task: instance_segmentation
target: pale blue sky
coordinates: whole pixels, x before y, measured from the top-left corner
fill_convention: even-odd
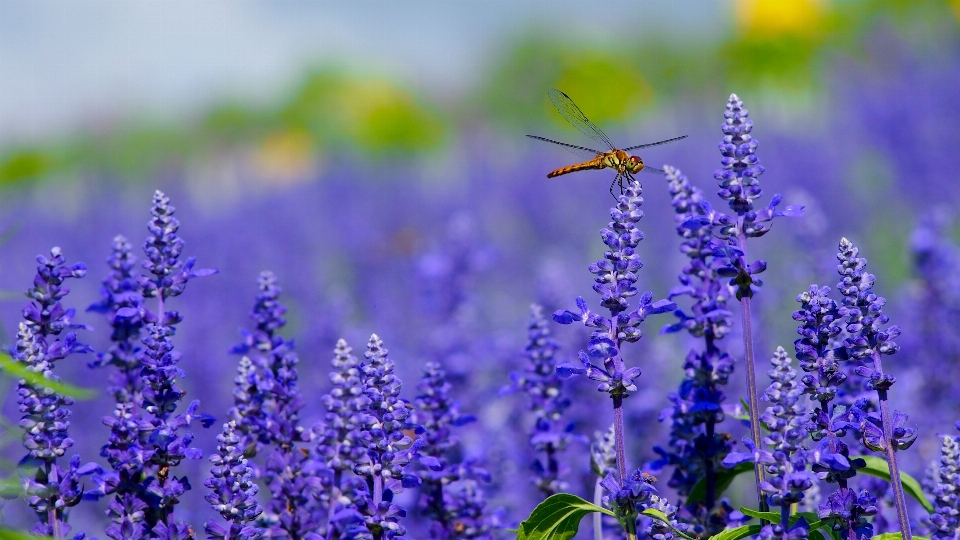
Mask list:
[[[475,86],[496,47],[526,28],[547,26],[575,40],[615,41],[620,36],[671,35],[680,39],[698,39],[723,32],[729,17],[729,2],[704,0],[580,1],[534,0],[488,1],[442,0],[319,1],[247,0],[0,0],[0,144],[42,138],[61,130],[89,129],[129,117],[178,118],[219,99],[268,100],[290,87],[306,65],[335,61],[367,74],[377,73],[439,96]]]

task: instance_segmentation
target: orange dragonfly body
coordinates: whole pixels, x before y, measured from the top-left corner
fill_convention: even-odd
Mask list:
[[[645,165],[640,156],[630,155],[627,151],[655,146],[683,139],[686,135],[653,143],[643,144],[620,149],[616,148],[608,137],[582,113],[569,96],[559,90],[551,89],[549,95],[551,101],[563,117],[581,132],[607,147],[608,151],[600,151],[556,141],[533,135],[526,136],[539,140],[563,146],[569,150],[590,159],[583,162],[556,169],[547,174],[548,179],[581,170],[612,168],[617,173],[610,185],[610,192],[613,196],[613,186],[618,184],[623,194],[623,179],[635,180],[632,175],[641,172],[665,174],[663,170]]]

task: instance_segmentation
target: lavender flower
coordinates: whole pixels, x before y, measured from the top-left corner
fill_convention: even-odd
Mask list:
[[[36,513],[39,521],[31,533],[58,538],[66,538],[71,529],[65,519],[65,510],[79,503],[84,493],[79,478],[100,471],[94,462],[82,466],[78,454],[72,457],[66,470],[56,463],[74,443],[68,434],[70,409],[74,402],[72,398],[58,394],[49,388],[21,379],[17,384],[18,407],[22,415],[19,425],[24,431],[23,442],[28,452],[20,464],[26,474],[22,492],[28,504]],[[61,380],[53,372],[56,363],[72,354],[90,352],[89,347],[76,341],[76,332],[70,331],[60,337],[63,331],[86,327],[72,322],[74,309],[65,309],[60,301],[70,292],[63,282],[68,278],[79,278],[85,276],[86,268],[81,262],[68,267],[60,249],[54,246],[49,257],[37,256],[38,267],[33,287],[25,293],[32,301],[23,311],[24,320],[19,326],[14,357],[29,370],[52,382]],[[82,532],[74,538],[84,538]]]
[[[124,237],[117,235],[113,241],[113,249],[107,263],[111,270],[101,287],[101,301],[90,306],[87,310],[105,314],[112,330],[111,337],[112,346],[105,352],[98,353],[96,361],[90,364],[93,368],[108,364],[114,366],[118,369],[110,375],[110,391],[117,403],[140,403],[143,382],[140,376],[140,363],[138,358],[140,337],[144,322],[141,316],[143,299],[136,271],[136,257],[132,252],[132,246]]]
[[[252,480],[252,471],[243,455],[243,449],[240,445],[242,439],[238,436],[236,423],[231,421],[223,425],[223,431],[218,437],[218,452],[210,457],[214,465],[211,471],[212,477],[203,484],[212,490],[205,498],[211,505],[229,524],[227,528],[214,521],[208,521],[204,527],[210,538],[252,540],[261,537],[264,531],[248,524],[263,512],[255,498],[259,488]]]
[[[458,403],[449,396],[451,386],[446,379],[446,374],[439,364],[430,362],[425,365],[422,378],[418,386],[420,393],[414,401],[413,421],[423,429],[420,462],[432,468],[420,472],[421,483],[418,507],[421,515],[431,520],[430,539],[447,540],[466,538],[492,538],[492,530],[496,524],[487,513],[486,502],[477,480],[490,481],[486,471],[475,466],[472,461],[456,462],[460,440],[451,434],[451,428],[474,422],[475,418],[460,412]]]
[[[512,384],[505,391],[523,391],[530,397],[529,408],[534,414],[535,420],[528,442],[539,456],[531,466],[535,474],[533,482],[545,497],[567,490],[568,484],[562,480],[558,455],[567,448],[574,437],[570,425],[561,430],[557,429],[564,412],[570,406],[570,400],[562,394],[563,379],[557,372],[555,355],[559,345],[552,337],[540,306],[532,305],[525,355],[529,363],[523,373],[515,372],[511,373]]]
[[[243,331],[244,340],[230,351],[242,355],[234,392],[235,404],[229,415],[236,423],[243,447],[255,452],[266,444],[270,446],[262,473],[271,498],[257,525],[267,529],[267,535],[303,538],[323,533],[316,521],[316,508],[313,495],[318,492],[320,481],[307,453],[298,444],[309,442],[309,436],[300,425],[299,414],[303,401],[298,386],[298,358],[292,343],[279,333],[286,322],[283,316],[287,309],[277,300],[281,291],[273,274],[265,270],[258,278],[259,291],[251,315],[257,326],[251,331]]]
[[[793,318],[801,323],[796,332],[802,337],[795,341],[795,349],[800,366],[807,374],[802,377],[803,391],[818,403],[819,407],[811,411],[807,427],[813,440],[819,443],[810,454],[814,470],[824,475],[827,482],[838,483],[840,488],[846,488],[848,480],[854,476],[857,470],[867,465],[863,459],[850,460],[849,448],[842,439],[850,428],[856,429],[858,424],[854,415],[860,408],[832,403],[848,378],[839,361],[847,359],[846,349],[837,345],[836,341],[842,330],[839,310],[835,302],[829,298],[829,288],[810,285],[809,290],[798,295],[797,299],[802,308],[793,313]]]
[[[144,347],[139,356],[144,384],[141,408],[148,416],[141,431],[141,442],[146,463],[153,475],[146,479],[143,488],[147,496],[146,522],[153,534],[173,538],[189,537],[189,526],[174,519],[173,508],[190,485],[186,477],[175,477],[170,474],[183,459],[199,459],[202,455],[199,449],[189,447],[194,438],[190,432],[178,433],[197,419],[206,427],[212,424],[214,418],[196,413],[200,401],[194,400],[183,413],[174,414],[184,394],[175,380],[185,375],[178,366],[180,354],[174,350],[171,339],[181,318],[178,312],[165,310],[166,299],[182,294],[188,280],[213,274],[215,270],[192,270],[195,260],[189,257],[185,263],[179,260],[184,243],[177,234],[179,223],[173,216],[174,209],[165,195],[157,190],[153,198],[152,218],[148,225],[149,235],[143,245],[147,258],[142,265],[153,277],[139,276],[138,281],[146,298],[157,298],[157,312],[143,307],[146,335],[142,340]]]
[[[602,499],[602,504],[613,511],[627,532],[629,537],[635,537],[639,513],[648,508],[652,507],[660,500],[656,498],[656,490],[652,484],[656,479],[652,476],[638,469],[621,482],[612,474],[607,476],[600,484],[608,492]]]
[[[636,309],[627,313],[629,298],[636,295],[637,271],[643,266],[635,250],[643,236],[637,225],[643,214],[640,208],[643,201],[639,182],[629,182],[616,207],[611,209],[611,220],[609,227],[601,230],[601,238],[610,249],[604,253],[604,259],[590,266],[590,272],[596,275],[594,289],[601,297],[601,304],[610,311],[610,318],[591,312],[582,298],[576,300],[580,312],[558,311],[552,316],[556,322],[566,325],[579,320],[593,330],[588,347],[589,354],[581,351],[579,357],[583,367],[559,366],[557,371],[562,375],[583,374],[600,383],[598,391],[609,393],[614,403],[619,478],[626,478],[626,468],[623,450],[623,420],[622,401],[637,389],[634,381],[641,374],[638,367],[627,368],[621,355],[622,343],[638,341],[642,336],[640,325],[648,316],[674,310],[677,305],[667,300],[652,302],[652,292],[643,293]],[[595,365],[593,361],[598,361],[602,367]]]
[[[144,534],[147,502],[151,497],[145,492],[145,463],[152,456],[140,441],[152,432],[152,425],[141,418],[140,409],[143,402],[142,349],[139,345],[144,324],[143,298],[135,269],[137,259],[132,253],[132,247],[124,237],[116,236],[113,242],[113,249],[107,263],[111,270],[101,287],[101,301],[90,306],[87,310],[105,314],[112,331],[110,349],[98,354],[91,367],[111,365],[117,369],[109,375],[109,389],[116,403],[113,415],[104,417],[102,422],[111,430],[108,442],[99,453],[107,459],[112,471],[95,477],[101,495],[115,495],[108,506],[107,513],[112,522],[106,529],[107,536],[117,540],[137,537]]]
[[[887,301],[871,291],[876,277],[865,271],[867,261],[859,256],[859,251],[847,238],[841,238],[837,259],[841,262],[837,267],[842,279],[837,288],[844,297],[840,314],[846,318],[846,329],[850,336],[842,342],[850,358],[872,360],[872,367],[862,365],[856,369],[856,373],[868,380],[867,387],[877,391],[880,404],[880,417],[878,422],[862,422],[861,427],[869,430],[864,432],[865,442],[874,449],[885,452],[890,469],[895,502],[900,526],[905,540],[911,538],[903,490],[896,457],[896,449],[907,449],[917,435],[901,427],[906,417],[896,412],[892,419],[890,412],[887,391],[896,382],[894,377],[882,371],[882,356],[896,353],[900,347],[893,341],[900,333],[899,327],[882,328],[890,320],[881,310]]]
[[[716,469],[730,450],[730,436],[716,431],[717,424],[723,420],[722,402],[726,398],[721,388],[726,385],[733,370],[733,359],[718,347],[717,342],[730,331],[731,315],[726,306],[730,293],[717,271],[726,263],[724,259],[716,256],[713,247],[713,228],[708,221],[694,219],[704,216],[702,193],[678,170],[668,166],[666,170],[679,235],[683,238],[680,249],[690,259],[679,275],[680,285],[671,290],[669,299],[687,295],[693,300],[689,314],[678,308],[674,313],[679,321],[664,328],[661,333],[671,333],[685,330],[692,336],[703,340],[703,350],[694,349],[689,352],[683,365],[685,375],[678,392],[668,395],[673,405],[661,413],[660,420],[671,418],[670,449],[654,447],[661,458],[651,465],[656,469],[669,465],[674,467],[669,483],[681,497],[686,497],[699,479],[705,479],[706,492],[703,502],[689,501],[681,514],[684,520],[694,525],[694,534],[710,536],[726,527],[727,514],[722,505],[716,509],[719,514],[711,517],[716,503]],[[714,527],[707,527],[707,523],[715,523]]]
[[[863,538],[869,538],[873,536],[873,526],[864,518],[878,514],[878,510],[876,498],[865,490],[858,493],[853,489],[842,487],[827,497],[827,502],[819,506],[818,514],[821,519],[830,518],[837,518],[832,528],[839,532],[844,540],[857,540]]]
[[[367,450],[364,457],[355,466],[354,471],[357,475],[365,478],[368,490],[356,503],[370,532],[376,540],[385,540],[405,535],[405,529],[399,522],[399,518],[406,515],[405,510],[392,502],[394,493],[398,492],[404,487],[413,487],[419,484],[419,479],[406,472],[405,467],[422,443],[415,443],[402,430],[413,427],[408,421],[412,407],[399,397],[401,382],[394,374],[394,365],[380,339],[375,333],[369,340],[365,354],[366,362],[361,367],[364,392],[369,400],[369,407],[366,411],[366,420],[358,437]]]
[[[760,418],[769,433],[763,440],[770,450],[757,450],[749,443],[750,453],[732,453],[724,460],[724,465],[731,466],[748,460],[764,464],[765,478],[759,486],[771,505],[780,507],[781,517],[780,528],[769,524],[762,537],[807,538],[809,531],[805,521],[799,520],[791,527],[787,527],[792,505],[803,500],[804,494],[816,482],[816,476],[807,469],[808,451],[803,442],[807,435],[806,423],[807,419],[806,409],[799,401],[804,392],[796,380],[797,375],[786,352],[782,347],[778,347],[771,361],[773,369],[769,372],[772,382],[765,392],[765,399],[772,403]]]
[[[936,511],[931,517],[931,523],[935,530],[931,536],[932,540],[955,540],[960,539],[960,437],[944,435],[940,438],[942,442],[940,462],[936,472],[935,483],[933,489]],[[955,425],[960,431],[960,421]]]
[[[342,526],[342,520],[335,520],[336,514],[347,515],[356,510],[352,497],[343,496],[352,490],[345,482],[344,474],[352,470],[364,456],[365,449],[362,445],[361,430],[366,420],[365,411],[369,408],[370,400],[364,393],[360,363],[345,340],[339,339],[336,345],[332,362],[334,369],[329,376],[334,388],[320,399],[325,411],[322,422],[314,427],[315,452],[320,461],[321,467],[331,473],[323,477],[323,488],[324,496],[320,502],[329,508],[324,520],[328,527]],[[356,518],[362,522],[362,518],[358,514]]]
[[[717,269],[718,275],[730,278],[730,285],[734,287],[741,307],[750,416],[751,433],[754,446],[759,446],[761,441],[758,413],[759,408],[755,370],[751,321],[751,300],[755,288],[763,284],[755,277],[766,269],[766,261],[747,262],[746,239],[760,237],[769,232],[768,222],[779,216],[802,216],[802,208],[787,207],[782,211],[775,210],[783,198],[776,194],[767,207],[759,211],[755,210],[754,202],[762,193],[758,178],[765,170],[755,154],[758,144],[751,134],[753,123],[748,118],[748,111],[735,93],[730,95],[724,114],[725,121],[721,128],[725,136],[719,146],[722,155],[721,168],[713,174],[720,187],[718,194],[736,214],[736,219],[713,211],[708,204],[702,204],[704,219],[718,228],[725,241],[715,249],[717,256],[726,258],[726,266]],[[763,478],[759,466],[755,470],[755,479],[758,486]],[[764,499],[758,490],[761,510],[765,509]]]

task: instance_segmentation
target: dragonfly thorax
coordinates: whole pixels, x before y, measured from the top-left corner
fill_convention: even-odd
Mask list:
[[[614,150],[604,155],[604,165],[608,167],[616,170],[622,173],[636,174],[644,168],[643,160],[640,157],[628,155],[624,150]]]

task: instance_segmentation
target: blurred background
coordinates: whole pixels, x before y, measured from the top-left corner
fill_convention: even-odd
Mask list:
[[[513,524],[527,515],[537,499],[522,477],[529,461],[523,396],[498,396],[513,370],[521,370],[530,303],[540,303],[548,313],[594,297],[587,267],[604,253],[597,232],[608,220],[610,171],[587,171],[547,181],[546,172],[577,160],[569,153],[524,137],[527,133],[590,146],[549,104],[547,89],[561,88],[621,147],[687,134],[689,138],[642,153],[648,165],[676,165],[714,201],[724,105],[734,91],[749,108],[765,172],[763,205],[775,194],[807,208],[804,218],[782,220],[752,249],[769,262],[756,318],[761,359],[795,339],[795,296],[812,283],[836,285],[836,242],[845,235],[861,248],[903,336],[890,368],[900,381],[890,399],[921,426],[920,441],[906,454],[908,472],[920,478],[938,450],[936,435],[960,418],[960,258],[957,254],[960,151],[960,0],[493,1],[473,2],[59,1],[0,2],[0,345],[11,346],[38,255],[61,245],[68,259],[89,265],[66,302],[95,330],[80,337],[102,351],[110,335],[101,316],[83,310],[97,299],[114,235],[142,243],[154,189],[172,197],[188,254],[220,274],[192,282],[173,307],[185,315],[176,338],[188,392],[220,419],[229,406],[237,358],[227,353],[249,321],[260,270],[276,272],[289,308],[287,334],[297,340],[308,425],[316,420],[335,341],[341,336],[361,350],[371,332],[379,333],[396,362],[410,399],[423,362],[438,359],[450,372],[464,408],[481,420],[461,430],[467,453],[494,464],[489,496]],[[631,351],[648,385],[630,400],[633,464],[652,459],[668,428],[656,421],[690,344],[678,335],[657,335],[667,316],[647,322],[647,337]],[[682,265],[665,179],[645,174],[641,288],[665,297]],[[95,460],[108,432],[99,419],[112,409],[102,390],[104,374],[74,356],[60,367],[66,381],[101,392],[75,407],[72,432],[85,461]],[[570,381],[576,430],[588,436],[613,420],[606,400],[583,381]],[[195,487],[178,513],[198,524],[205,518],[204,460],[183,464]],[[7,465],[21,458],[14,381],[3,381]],[[81,531],[101,535],[103,503],[82,504],[70,519]],[[586,496],[586,447],[568,452],[572,490]],[[553,325],[568,360],[587,342],[584,329]],[[16,527],[32,522],[28,506],[17,500],[3,503],[3,520]],[[216,430],[195,430],[206,453],[215,445]],[[727,351],[740,355],[738,334],[726,338]],[[741,396],[737,374],[729,399]],[[737,440],[746,430],[729,424]]]

